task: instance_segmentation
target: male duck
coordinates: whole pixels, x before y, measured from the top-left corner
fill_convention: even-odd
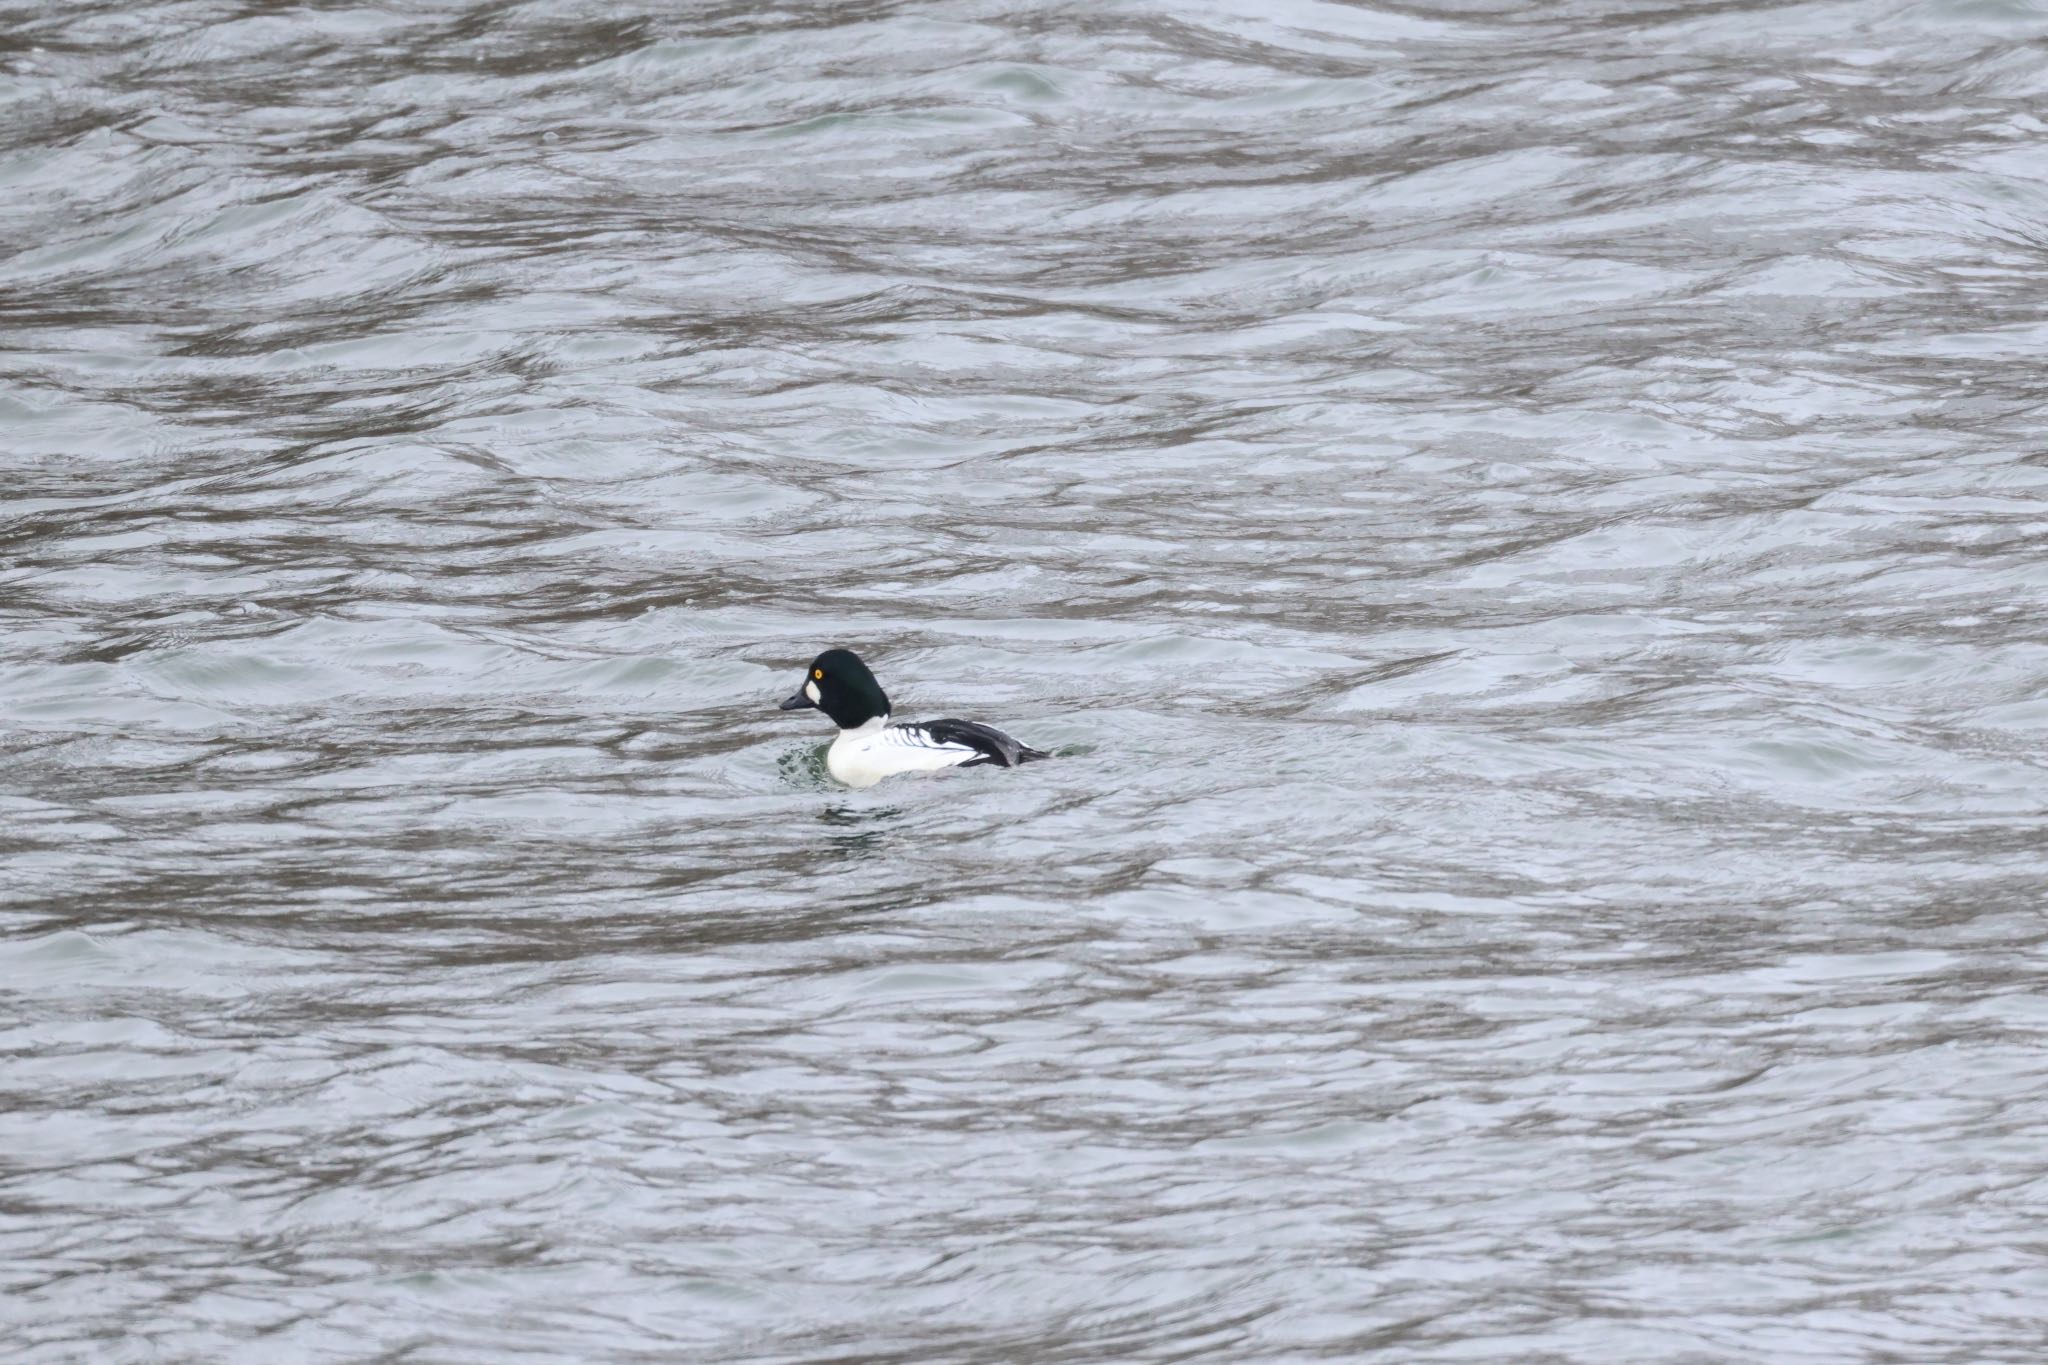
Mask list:
[[[783,711],[818,708],[840,728],[827,754],[827,769],[837,781],[862,789],[893,775],[989,764],[1008,767],[1051,756],[981,722],[945,719],[919,723],[890,723],[890,703],[869,668],[853,653],[844,649],[829,649],[815,658],[799,691],[779,704]]]

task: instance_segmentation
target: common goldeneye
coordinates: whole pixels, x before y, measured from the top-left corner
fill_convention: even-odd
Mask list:
[[[921,723],[891,724],[889,701],[868,667],[848,649],[829,649],[815,658],[799,691],[779,704],[782,711],[818,708],[840,728],[827,754],[827,769],[837,781],[862,789],[892,775],[987,764],[1008,767],[1051,756],[979,722],[945,719]]]

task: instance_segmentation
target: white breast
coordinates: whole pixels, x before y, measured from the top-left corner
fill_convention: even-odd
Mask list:
[[[935,742],[915,726],[871,722],[856,730],[842,730],[827,752],[827,769],[835,779],[851,787],[869,787],[886,777],[906,773],[925,773],[955,766],[980,756],[979,751],[967,745]]]

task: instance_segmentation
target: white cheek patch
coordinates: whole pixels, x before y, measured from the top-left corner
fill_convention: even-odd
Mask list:
[[[815,681],[808,681],[804,687],[804,693],[814,705],[820,704],[821,700],[820,693]]]

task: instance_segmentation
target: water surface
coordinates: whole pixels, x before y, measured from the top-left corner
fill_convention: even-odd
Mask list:
[[[1515,5],[844,3],[756,6],[0,4],[0,1321],[21,1360],[2038,1360],[2048,1111],[2043,742],[2048,726],[2048,384],[2048,8],[2018,1]],[[818,718],[774,711],[814,652],[838,643],[867,653],[904,714],[996,720],[1061,761],[846,792],[822,779]]]

